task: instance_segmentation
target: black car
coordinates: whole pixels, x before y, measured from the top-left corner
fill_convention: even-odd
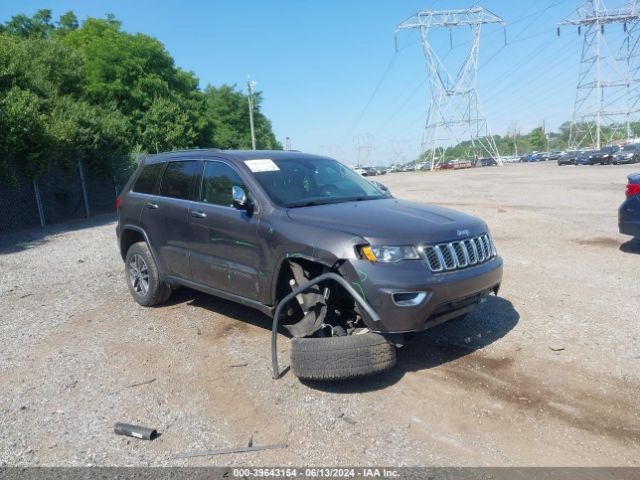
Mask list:
[[[628,176],[628,183],[626,189],[626,199],[619,209],[619,229],[620,233],[636,237],[640,237],[640,173],[636,173]]]
[[[613,164],[614,158],[616,154],[619,150],[619,147],[615,146],[606,146],[596,150],[592,150],[588,152],[588,155],[584,156],[579,156],[576,162],[578,164],[583,164],[592,165],[599,164],[604,165]]]
[[[497,162],[494,158],[490,157],[486,157],[488,158],[482,158],[479,160],[482,167],[490,166],[497,166]]]
[[[292,337],[292,370],[301,378],[331,379],[358,376],[387,369],[395,363],[395,345],[403,345],[408,333],[421,331],[468,313],[490,293],[497,293],[502,279],[502,264],[485,223],[475,217],[440,207],[413,203],[396,199],[332,158],[287,151],[226,151],[210,149],[183,151],[153,155],[132,175],[118,200],[117,234],[128,286],[135,301],[146,307],[166,302],[175,287],[182,285],[252,307],[272,317],[283,297],[322,274],[335,274],[343,283],[329,279],[300,294],[286,307],[283,320]]]
[[[568,151],[564,153],[557,159],[557,163],[559,166],[570,165],[575,165],[578,157],[584,152],[577,150],[572,151]]]
[[[613,160],[613,164],[625,164],[636,163],[640,162],[640,144],[626,144],[618,151]]]

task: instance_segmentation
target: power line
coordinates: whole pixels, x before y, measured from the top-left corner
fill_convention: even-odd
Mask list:
[[[394,52],[388,64],[366,103],[358,115],[351,129],[351,132],[355,130],[367,109],[375,97],[395,62],[397,57],[397,52]]]

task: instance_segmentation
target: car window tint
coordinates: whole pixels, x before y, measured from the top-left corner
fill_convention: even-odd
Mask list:
[[[167,167],[163,176],[160,195],[168,197],[182,199],[189,199],[192,184],[198,173],[198,161],[181,161],[179,162],[170,162]]]
[[[200,202],[226,206],[233,206],[232,193],[232,186],[240,186],[246,191],[244,183],[238,174],[228,165],[217,161],[215,162],[205,162],[205,166],[200,195]]]
[[[133,186],[132,191],[140,193],[150,194],[154,193],[155,186],[165,164],[163,163],[153,164],[144,166],[140,175]]]

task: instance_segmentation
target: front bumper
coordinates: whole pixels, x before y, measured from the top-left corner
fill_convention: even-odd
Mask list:
[[[614,162],[614,163],[619,164],[630,164],[635,163],[635,158],[632,156],[628,157],[624,156],[626,157],[615,157]]]
[[[483,298],[493,292],[497,294],[502,278],[502,259],[497,256],[485,263],[446,273],[431,273],[426,263],[422,261],[407,261],[396,264],[373,264],[365,260],[357,260],[343,264],[340,271],[365,298],[382,319],[378,323],[365,318],[365,322],[370,329],[377,332],[399,333],[420,331],[424,330],[471,311]],[[400,301],[404,298],[411,298],[411,294],[418,294],[414,299],[415,303]]]

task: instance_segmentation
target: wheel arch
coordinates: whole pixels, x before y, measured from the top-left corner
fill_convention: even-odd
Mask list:
[[[160,270],[160,265],[154,248],[149,240],[147,233],[141,228],[137,226],[128,224],[122,226],[120,231],[119,242],[120,251],[122,259],[125,260],[128,251],[131,246],[132,245],[139,242],[145,242],[148,246],[154,261]]]
[[[270,297],[271,303],[274,308],[280,300],[288,293],[287,289],[289,286],[288,282],[290,270],[289,266],[289,262],[294,261],[304,266],[313,268],[315,266],[322,269],[333,270],[340,261],[336,262],[331,262],[326,259],[300,254],[294,254],[281,258],[272,278],[273,278]]]

